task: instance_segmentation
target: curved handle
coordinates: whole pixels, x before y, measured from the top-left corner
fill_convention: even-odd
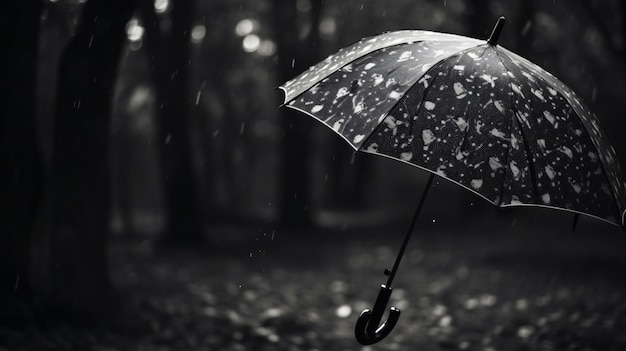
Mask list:
[[[357,321],[355,327],[355,336],[357,341],[363,345],[370,345],[378,342],[387,336],[394,328],[398,320],[401,311],[394,307],[390,308],[388,319],[384,323],[380,324],[383,315],[391,294],[392,289],[382,284],[372,312],[367,308],[362,312]]]

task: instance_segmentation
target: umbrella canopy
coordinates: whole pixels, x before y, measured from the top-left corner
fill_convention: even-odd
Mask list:
[[[456,183],[498,206],[544,206],[592,216],[619,225],[624,225],[626,214],[626,183],[614,150],[608,143],[595,116],[574,92],[547,71],[497,44],[497,37],[484,41],[461,36],[427,31],[411,30],[386,33],[363,39],[337,52],[281,86],[286,106],[303,112],[322,122],[344,138],[356,150],[386,156],[421,168]]]

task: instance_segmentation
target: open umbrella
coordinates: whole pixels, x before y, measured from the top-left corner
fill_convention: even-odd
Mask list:
[[[623,227],[626,215],[626,183],[614,150],[608,143],[596,118],[571,89],[545,70],[497,44],[505,20],[501,16],[487,41],[449,34],[426,31],[395,31],[363,39],[337,52],[281,86],[286,106],[308,114],[334,130],[356,150],[384,156],[416,166],[431,173],[429,184],[435,174],[465,188],[497,206],[538,206],[571,211],[577,220],[579,214],[588,215]],[[380,323],[391,293],[391,284],[424,201],[425,190],[391,272],[387,269],[388,281],[381,288],[373,310],[364,310],[357,322],[355,336],[361,344],[373,344],[387,336],[397,321],[400,311],[392,306],[387,322]]]

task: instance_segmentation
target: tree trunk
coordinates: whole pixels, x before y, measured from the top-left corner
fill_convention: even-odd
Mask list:
[[[193,153],[191,141],[191,106],[189,90],[190,44],[191,18],[194,3],[187,0],[172,1],[172,7],[169,13],[156,17],[153,8],[142,7],[142,14],[147,20],[147,44],[153,58],[154,81],[157,89],[157,106],[158,110],[157,121],[159,139],[158,146],[160,151],[166,212],[166,228],[161,243],[165,245],[176,245],[193,246],[204,243],[203,222],[197,192],[196,173],[193,162]]]
[[[45,297],[42,303],[54,313],[55,318],[65,318],[85,321],[106,317],[114,295],[108,274],[106,246],[110,223],[110,183],[109,147],[111,111],[111,102],[121,50],[126,39],[125,27],[133,12],[135,0],[90,0],[84,6],[76,34],[62,54],[58,75],[57,102],[54,126],[54,146],[49,190],[50,222],[43,246],[49,256],[44,261],[46,273],[42,275]]]
[[[283,128],[282,151],[282,190],[281,223],[288,226],[305,225],[311,221],[309,209],[310,203],[309,184],[310,186],[309,155],[310,134],[301,116],[289,109],[283,107],[281,114]],[[317,47],[319,43],[319,23],[322,5],[321,1],[317,0],[313,1],[310,16],[311,27],[308,35],[304,41],[299,38],[300,29],[298,25],[299,14],[295,2],[289,2],[274,0],[275,13],[274,28],[278,44],[278,77],[281,84],[307,69],[310,65],[314,64],[317,57]]]
[[[35,0],[22,2],[3,2],[0,6],[0,46],[3,50],[0,60],[0,75],[2,82],[0,95],[0,320],[15,320],[15,316],[5,319],[9,315],[19,312],[19,307],[31,303],[30,272],[30,248],[43,182],[42,158],[37,140],[36,127],[35,94],[40,13],[42,9],[42,2]]]

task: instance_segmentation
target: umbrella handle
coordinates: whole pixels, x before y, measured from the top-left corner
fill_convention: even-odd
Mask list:
[[[383,284],[380,289],[378,296],[374,305],[373,312],[368,309],[363,310],[358,319],[355,326],[355,336],[357,341],[363,345],[370,345],[378,342],[387,336],[395,326],[398,320],[401,311],[394,307],[390,307],[388,319],[381,325],[379,325],[391,295],[392,289]]]

